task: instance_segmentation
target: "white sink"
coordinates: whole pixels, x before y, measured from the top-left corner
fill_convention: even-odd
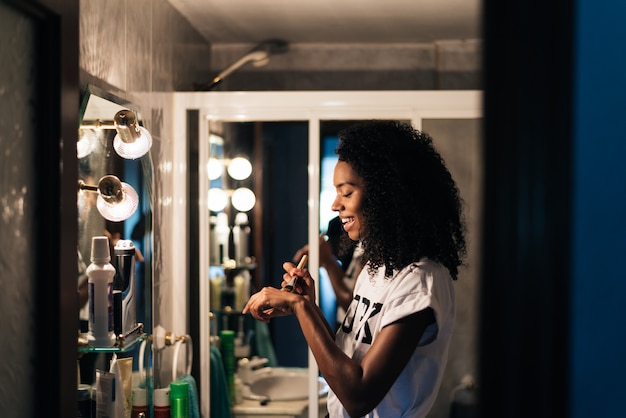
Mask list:
[[[251,382],[244,387],[243,394],[243,398],[262,401],[288,401],[308,399],[309,387],[309,378],[307,369],[295,368],[268,368],[270,367],[259,370],[263,373],[258,373]],[[318,377],[318,397],[327,396],[329,388],[326,382],[322,377]]]

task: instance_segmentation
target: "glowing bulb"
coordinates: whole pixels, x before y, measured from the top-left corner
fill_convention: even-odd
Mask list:
[[[228,195],[223,189],[217,188],[211,188],[208,193],[208,206],[211,211],[216,212],[221,212],[226,206],[228,202]]]
[[[233,192],[232,199],[232,204],[237,210],[241,212],[245,212],[251,210],[254,206],[256,202],[256,198],[254,194],[251,189],[245,188],[238,188]]]
[[[101,215],[106,219],[110,221],[117,222],[123,221],[129,218],[137,210],[139,198],[137,193],[128,183],[121,182],[121,197],[110,198],[112,196],[106,196],[100,193],[98,197],[96,206]]]
[[[215,180],[219,178],[222,174],[223,170],[223,165],[222,161],[216,158],[210,158],[207,164],[207,170],[208,176],[210,180]]]
[[[238,180],[243,180],[247,178],[251,175],[252,169],[251,163],[246,158],[240,157],[236,157],[229,162],[228,169],[228,173],[233,179]]]

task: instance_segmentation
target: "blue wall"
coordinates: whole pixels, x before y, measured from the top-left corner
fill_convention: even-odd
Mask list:
[[[626,385],[626,326],[623,320],[626,310],[626,275],[623,264],[626,247],[626,49],[626,26],[623,21],[626,16],[626,3],[622,0],[580,1],[577,5],[576,53],[575,59],[574,177],[572,322],[571,409],[573,418],[624,416],[624,396]]]

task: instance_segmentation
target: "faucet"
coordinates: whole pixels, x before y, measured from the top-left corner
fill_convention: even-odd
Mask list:
[[[256,356],[251,359],[245,358],[239,359],[237,373],[241,380],[245,384],[250,384],[258,374],[269,372],[271,372],[271,368],[263,366],[269,361],[267,358],[257,357]]]

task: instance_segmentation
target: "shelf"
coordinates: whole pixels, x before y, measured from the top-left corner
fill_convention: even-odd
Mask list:
[[[139,323],[134,328],[123,335],[118,336],[116,344],[110,347],[95,347],[89,346],[86,338],[82,337],[78,337],[78,349],[79,353],[124,353],[132,350],[140,343],[150,336],[143,332],[143,324]]]

